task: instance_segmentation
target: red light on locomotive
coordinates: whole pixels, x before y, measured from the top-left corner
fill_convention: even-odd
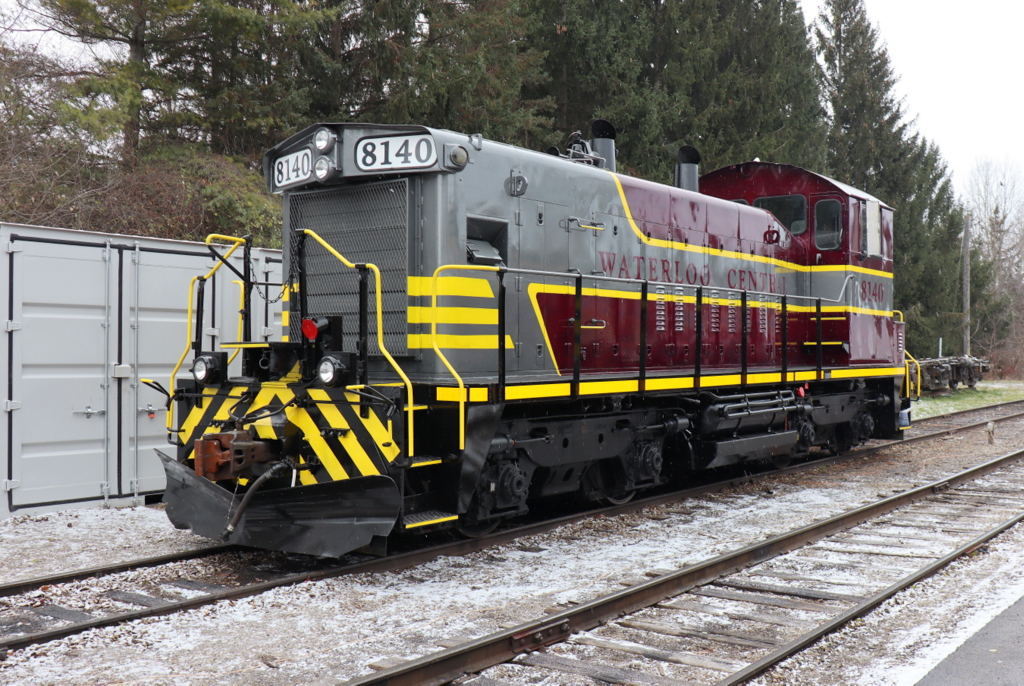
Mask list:
[[[319,331],[317,323],[311,319],[302,319],[301,329],[303,334],[308,340],[313,341],[317,338]]]

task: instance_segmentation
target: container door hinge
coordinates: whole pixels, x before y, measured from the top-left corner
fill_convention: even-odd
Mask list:
[[[3,485],[3,491],[8,492],[20,487],[20,481],[16,480],[4,480]]]
[[[22,323],[17,321],[7,320],[4,328],[6,332],[11,332],[23,329],[22,328]]]
[[[19,252],[23,251],[23,247],[19,245],[12,241],[7,243],[5,250],[6,253],[12,253]]]
[[[4,400],[4,411],[9,412],[14,410],[19,409],[23,406],[20,401],[12,400]]]
[[[129,364],[122,364],[112,363],[112,378],[130,378],[132,374],[132,366]]]

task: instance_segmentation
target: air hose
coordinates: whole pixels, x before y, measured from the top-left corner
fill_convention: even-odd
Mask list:
[[[221,540],[227,540],[231,533],[233,533],[240,520],[255,494],[263,485],[267,481],[284,472],[293,469],[292,465],[287,462],[280,462],[273,466],[256,479],[245,494],[238,508],[221,536]]]

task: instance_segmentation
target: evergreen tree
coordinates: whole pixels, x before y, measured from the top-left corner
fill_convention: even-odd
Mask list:
[[[707,85],[700,85],[694,94],[694,108],[697,115],[691,135],[701,139],[702,156],[709,162],[708,169],[753,159],[794,164],[818,171],[824,169],[827,131],[820,97],[819,70],[802,13],[794,0],[718,0],[720,42],[714,71],[700,75]]]

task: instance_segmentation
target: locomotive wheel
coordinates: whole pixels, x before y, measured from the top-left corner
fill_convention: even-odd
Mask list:
[[[603,500],[610,505],[616,506],[625,504],[631,501],[636,496],[636,491],[630,491],[624,495],[617,497],[609,495],[604,496]]]
[[[773,465],[776,469],[784,469],[790,465],[794,457],[790,454],[786,455],[781,455],[773,457],[771,461]]]
[[[481,522],[463,522],[461,519],[455,528],[458,533],[466,538],[481,538],[493,532],[497,527],[501,520],[498,519]]]

